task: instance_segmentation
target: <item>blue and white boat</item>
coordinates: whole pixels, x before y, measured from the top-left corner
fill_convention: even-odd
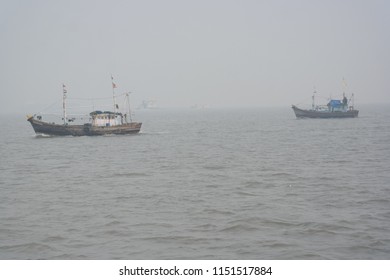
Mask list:
[[[312,96],[312,100],[313,100],[311,109],[301,109],[294,105],[291,106],[297,118],[351,118],[358,117],[359,110],[354,109],[353,101],[354,95],[352,94],[351,98],[348,100],[344,93],[342,100],[332,99],[325,105],[315,105],[314,99],[315,95]]]

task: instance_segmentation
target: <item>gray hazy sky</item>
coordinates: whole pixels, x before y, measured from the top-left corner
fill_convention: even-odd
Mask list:
[[[295,103],[310,103],[314,85],[321,96],[339,97],[343,91],[342,78],[346,80],[348,87],[347,92],[354,92],[356,105],[367,103],[390,103],[390,1],[384,0],[350,1],[338,0],[314,1],[196,0],[191,1],[179,0],[129,0],[85,1],[77,0],[51,1],[38,0],[30,1],[0,0],[0,76],[1,112],[33,113],[56,101],[60,104],[62,93],[62,83],[66,83],[69,97],[111,97],[111,72],[118,86],[117,92],[133,91],[132,102],[135,108],[143,99],[155,99],[159,106],[191,106],[197,104],[208,104],[212,106],[289,106]]]

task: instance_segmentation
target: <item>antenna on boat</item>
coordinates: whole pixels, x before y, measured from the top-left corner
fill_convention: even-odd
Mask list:
[[[66,96],[67,92],[66,87],[63,83],[62,87],[63,85],[63,116],[64,124],[65,126],[67,122],[66,121],[67,117],[66,110],[66,100],[67,94]]]
[[[347,84],[344,77],[343,77],[342,81],[343,89],[343,96],[345,96],[345,93],[347,88]]]
[[[126,99],[128,106],[128,113],[130,122],[132,122],[131,109],[129,98],[129,96],[131,93],[132,92],[128,92],[124,93],[126,94]],[[126,120],[127,122],[127,117]]]
[[[352,106],[351,106],[353,110],[354,106],[354,93],[352,93],[351,96],[350,101],[352,102]]]
[[[317,92],[316,93],[316,88],[314,85],[314,89],[312,99],[312,110],[314,110],[315,106],[315,95]]]
[[[112,86],[113,95],[114,109],[114,113],[118,112],[115,110],[119,107],[118,106],[116,103],[115,88],[117,87],[113,80],[113,76],[111,74]]]

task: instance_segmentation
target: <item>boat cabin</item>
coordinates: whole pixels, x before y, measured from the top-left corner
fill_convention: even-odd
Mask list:
[[[347,98],[346,100],[345,96],[343,100],[330,100],[330,101],[327,105],[328,109],[333,112],[338,111],[344,112],[347,111],[348,105]]]
[[[94,111],[89,114],[92,118],[92,126],[114,126],[121,125],[123,122],[123,115],[120,113],[113,112],[107,111]]]

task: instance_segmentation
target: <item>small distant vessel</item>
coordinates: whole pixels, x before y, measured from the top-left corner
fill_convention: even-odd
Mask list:
[[[312,97],[312,109],[302,109],[292,104],[292,108],[297,118],[353,118],[358,117],[359,110],[354,109],[354,100],[354,95],[353,93],[349,101],[344,92],[342,100],[338,100],[332,99],[325,105],[315,105],[315,91]]]
[[[143,100],[141,105],[138,107],[141,109],[154,109],[158,108],[155,100],[153,99],[149,99],[151,100]]]
[[[123,113],[116,111],[119,107],[117,103],[114,89],[117,86],[112,82],[113,89],[114,111],[100,111],[96,110],[90,113],[90,122],[82,124],[68,124],[74,120],[74,118],[67,118],[66,105],[67,91],[65,85],[63,85],[63,123],[59,124],[42,121],[42,115],[27,116],[27,119],[31,124],[36,134],[43,134],[53,136],[64,136],[68,135],[75,136],[92,136],[112,134],[122,135],[138,133],[141,129],[142,123],[132,121],[131,116],[129,98],[129,93],[125,93],[127,102],[129,106],[128,109],[128,113]]]

